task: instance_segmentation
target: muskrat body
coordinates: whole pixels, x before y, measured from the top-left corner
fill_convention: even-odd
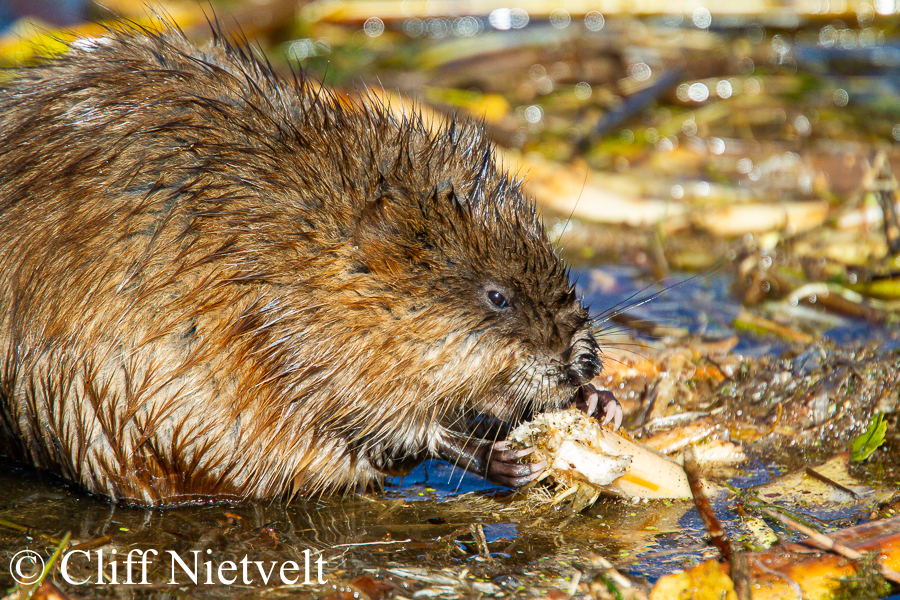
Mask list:
[[[534,210],[514,181],[496,167],[489,143],[475,124],[454,121],[431,133],[416,116],[398,120],[375,101],[349,102],[302,80],[285,83],[251,55],[220,40],[198,49],[173,28],[159,34],[134,29],[111,31],[106,37],[75,42],[63,56],[17,71],[0,93],[0,454],[60,476],[116,501],[155,506],[214,500],[234,501],[352,489],[431,457],[445,458],[506,486],[529,482],[544,466],[516,464],[522,453],[474,436],[464,425],[478,415],[513,423],[527,413],[597,396],[587,384],[600,370],[600,358],[588,317]]]

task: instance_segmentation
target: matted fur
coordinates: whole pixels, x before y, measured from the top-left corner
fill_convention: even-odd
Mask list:
[[[398,465],[433,455],[436,441],[476,412],[514,421],[529,409],[558,407],[599,370],[599,356],[587,318],[529,200],[495,163],[489,143],[473,123],[452,121],[434,134],[414,114],[399,122],[377,101],[353,103],[299,81],[283,82],[251,55],[220,40],[198,49],[173,28],[161,34],[128,28],[74,43],[65,55],[16,72],[0,92],[0,452],[120,501],[157,506],[209,500],[241,500],[354,489]],[[498,308],[486,296],[501,291],[510,306]]]

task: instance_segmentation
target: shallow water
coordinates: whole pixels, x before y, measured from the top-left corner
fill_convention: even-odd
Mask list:
[[[790,346],[790,342],[771,336],[763,336],[735,328],[734,323],[744,308],[733,292],[733,276],[722,269],[699,274],[673,272],[662,280],[654,280],[628,267],[604,266],[593,271],[588,269],[574,269],[573,275],[586,305],[590,306],[592,315],[604,315],[620,311],[647,324],[682,330],[688,334],[714,339],[722,339],[736,336],[738,341],[733,351],[749,358],[778,354]],[[790,314],[791,323],[801,326],[805,323],[821,332],[822,338],[845,348],[883,340],[887,348],[900,343],[897,327],[891,323],[880,324],[827,312],[822,309],[810,308]],[[598,272],[602,274],[603,285],[591,284]],[[775,305],[775,310],[786,310],[788,305]]]

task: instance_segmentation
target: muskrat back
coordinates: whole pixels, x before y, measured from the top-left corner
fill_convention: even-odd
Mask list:
[[[431,456],[450,460],[505,485],[518,486],[536,476],[543,465],[517,465],[519,454],[474,436],[465,424],[478,415],[513,423],[532,411],[561,406],[593,390],[585,384],[600,371],[600,358],[588,317],[542,227],[539,217],[514,180],[496,166],[490,145],[477,125],[456,119],[431,132],[416,115],[397,118],[375,100],[348,101],[299,79],[287,83],[249,53],[219,39],[198,49],[172,27],[161,33],[121,28],[101,38],[75,41],[64,55],[18,71],[0,89],[0,451],[118,501],[158,506],[209,500],[232,501],[353,489]]]

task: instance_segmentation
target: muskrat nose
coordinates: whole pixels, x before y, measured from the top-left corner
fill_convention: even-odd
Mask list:
[[[579,371],[575,369],[570,367],[567,371],[567,383],[573,387],[580,387],[590,379],[585,379]]]
[[[601,365],[599,346],[590,329],[583,329],[572,336],[571,345],[561,354],[562,361],[565,366],[565,378],[570,385],[577,387],[589,382],[600,373]]]
[[[566,371],[566,379],[571,386],[578,387],[589,382],[600,373],[601,362],[596,352],[585,352],[577,357],[576,360],[568,365]]]

